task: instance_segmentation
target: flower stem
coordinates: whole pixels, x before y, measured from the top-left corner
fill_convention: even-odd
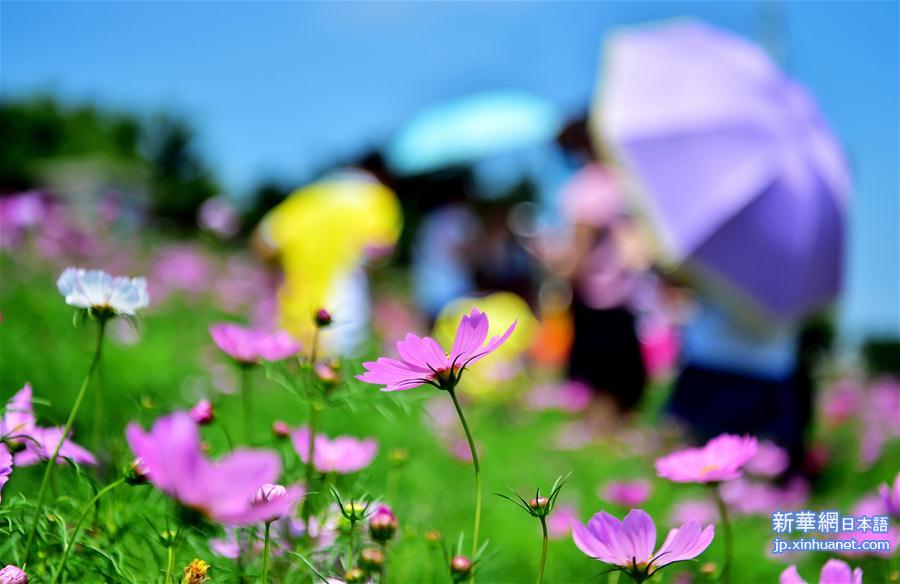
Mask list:
[[[91,509],[105,494],[119,486],[125,482],[125,478],[120,478],[99,491],[84,507],[78,521],[75,526],[70,540],[63,553],[61,560],[52,580],[53,583],[58,582],[64,570],[69,555],[77,540],[81,526]]]
[[[474,562],[477,555],[482,504],[482,484],[479,461],[474,441],[460,404],[454,389],[449,389],[448,392],[452,399],[466,436],[470,449],[472,457],[475,476],[476,502],[472,544],[472,558]],[[470,578],[470,582],[474,582],[474,573]]]
[[[307,452],[308,460],[305,472],[306,487],[308,491],[312,491],[312,484],[314,477],[315,435],[317,412],[316,404],[311,400],[309,404],[309,440]],[[302,513],[305,519],[306,536],[310,540],[310,518],[312,514],[311,497],[307,496],[304,501]]]
[[[357,522],[350,520],[349,541],[349,548],[347,562],[347,571],[354,567],[353,565],[355,541],[355,523]],[[353,504],[351,501],[351,505]]]
[[[47,462],[38,493],[34,517],[26,544],[24,556],[24,564],[28,562],[39,522],[48,485],[61,448],[72,429],[76,417],[87,392],[91,380],[101,358],[102,347],[105,331],[106,319],[101,317],[98,321],[98,331],[96,347],[93,358],[75,400],[59,441]]]
[[[268,583],[269,560],[270,552],[270,530],[271,522],[265,522],[264,543],[264,550],[262,574],[261,582],[264,584]]]
[[[172,576],[174,572],[175,560],[175,545],[171,544],[168,546],[167,563],[166,571],[164,583],[167,584],[172,584]]]
[[[546,517],[541,515],[540,519],[542,528],[542,549],[537,580],[537,584],[541,584],[542,583],[548,548],[548,535],[546,521]]]
[[[725,550],[725,557],[721,577],[722,584],[730,584],[730,578],[732,559],[732,535],[727,506],[722,497],[719,486],[713,486],[713,492],[716,503],[718,507],[722,527]]]
[[[245,444],[250,444],[251,434],[252,417],[251,412],[252,408],[249,384],[250,372],[250,367],[245,365],[241,365],[241,386],[240,390],[243,409],[244,435],[244,440]]]

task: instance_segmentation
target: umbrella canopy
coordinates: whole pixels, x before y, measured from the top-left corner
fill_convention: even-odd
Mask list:
[[[563,118],[554,106],[545,100],[525,92],[513,90],[500,90],[476,94],[428,107],[413,117],[390,141],[386,150],[387,160],[392,169],[401,174],[418,174],[458,165],[468,164],[512,150],[523,149],[555,138],[562,126]]]
[[[671,258],[700,273],[704,282],[735,293],[773,316],[786,320],[801,317],[833,300],[840,289],[845,212],[850,180],[843,153],[809,93],[783,73],[762,49],[739,37],[698,22],[680,21],[618,33],[608,47],[604,84],[593,114],[594,129],[604,136],[640,183],[642,202]]]

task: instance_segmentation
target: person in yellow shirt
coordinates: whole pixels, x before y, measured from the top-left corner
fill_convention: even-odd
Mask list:
[[[294,192],[265,216],[258,227],[257,241],[279,257],[284,279],[278,293],[280,325],[309,348],[315,327],[313,316],[322,307],[334,317],[334,323],[318,338],[319,354],[353,354],[365,338],[371,311],[367,276],[364,269],[366,262],[389,254],[397,243],[402,226],[402,211],[395,193],[367,172],[353,169],[339,171]]]

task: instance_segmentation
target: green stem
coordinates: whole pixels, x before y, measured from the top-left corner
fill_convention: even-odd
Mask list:
[[[164,583],[166,584],[172,584],[172,576],[174,572],[175,560],[175,545],[168,545],[167,566],[166,571]]]
[[[240,390],[243,409],[244,435],[244,443],[249,445],[251,436],[252,414],[252,408],[249,384],[250,372],[250,366],[246,365],[241,365],[241,386]]]
[[[268,583],[269,560],[270,552],[270,530],[271,522],[265,522],[264,547],[264,552],[262,574],[261,582],[264,584]]]
[[[719,487],[713,485],[713,493],[719,512],[722,528],[725,551],[725,558],[722,571],[721,578],[723,584],[729,584],[730,580],[732,559],[732,535],[727,506],[722,497]]]
[[[350,521],[349,542],[349,548],[347,562],[347,571],[354,567],[354,563],[353,561],[354,557],[355,537],[355,521]],[[352,500],[350,505],[353,505]]]
[[[91,509],[105,494],[119,486],[125,482],[125,478],[120,478],[99,491],[84,507],[78,521],[75,526],[70,540],[64,551],[60,563],[52,580],[53,584],[59,581],[64,570],[69,555],[76,542],[81,527]]]
[[[315,433],[316,427],[317,409],[313,399],[309,404],[309,439],[307,451],[307,463],[305,471],[306,488],[308,492],[312,491],[312,486],[314,477]],[[302,514],[305,520],[306,537],[311,540],[310,531],[310,518],[312,514],[312,497],[308,495],[304,499]]]
[[[97,380],[95,384],[94,422],[93,427],[93,449],[99,454],[101,447],[101,442],[103,437],[104,407],[104,389],[103,385],[104,369],[102,364],[98,365]]]
[[[542,516],[540,518],[542,529],[542,549],[537,580],[537,584],[542,584],[548,549],[548,535],[546,521],[546,517]]]
[[[454,389],[449,389],[448,392],[452,399],[466,436],[471,452],[475,477],[476,503],[472,544],[472,558],[474,562],[477,555],[482,505],[482,484],[479,461],[474,441],[460,404]],[[470,582],[474,582],[474,573],[470,578]]]
[[[65,425],[60,439],[47,463],[38,493],[33,522],[27,539],[23,563],[27,564],[29,559],[41,514],[48,484],[61,448],[71,431],[76,417],[87,392],[91,380],[101,358],[102,347],[105,331],[106,319],[101,317],[98,321],[98,331],[96,348],[90,366],[77,395],[76,399]]]

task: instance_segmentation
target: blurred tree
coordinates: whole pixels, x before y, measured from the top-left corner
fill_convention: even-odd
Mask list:
[[[43,173],[53,162],[103,159],[112,163],[126,163],[147,171],[148,187],[152,197],[152,210],[155,216],[177,226],[190,227],[195,225],[196,211],[205,199],[217,194],[218,186],[210,170],[196,149],[192,129],[183,121],[164,114],[146,121],[132,115],[110,112],[92,105],[71,106],[61,104],[49,96],[15,101],[6,100],[0,104],[0,192],[9,192],[43,186]]]

